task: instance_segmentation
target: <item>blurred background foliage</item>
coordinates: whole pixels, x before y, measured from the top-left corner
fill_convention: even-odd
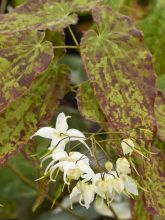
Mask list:
[[[10,219],[11,220],[54,220],[77,219],[70,212],[68,215],[68,210],[63,210],[62,212],[58,212],[50,208],[52,203],[49,198],[46,198],[44,202],[40,205],[36,211],[32,213],[32,207],[36,201],[37,193],[34,180],[37,178],[37,170],[33,163],[30,159],[26,160],[26,152],[22,151],[11,159],[4,167],[0,168],[0,203],[4,205],[0,209],[0,220]],[[157,74],[157,86],[161,91],[165,92],[165,11],[165,0],[105,0],[105,2],[114,8],[114,9],[132,17],[136,25],[144,34],[144,38],[147,45],[153,56],[155,69]],[[65,113],[73,116],[70,126],[85,131],[94,131],[98,129],[98,125],[83,119],[78,112],[74,92],[69,92],[62,101],[59,112],[64,110]],[[86,80],[86,75],[80,58],[76,52],[68,48],[65,58],[61,62],[69,65],[71,69],[71,79],[72,85],[78,84]],[[87,14],[80,17],[80,21],[76,26],[72,27],[77,38],[79,40],[84,32],[93,24],[90,16]],[[77,205],[74,211],[83,218],[81,219],[112,219],[109,217],[102,217],[97,213],[93,207],[88,211]],[[15,7],[25,2],[25,0],[0,0],[0,9],[1,13],[8,13]],[[48,142],[42,139],[38,139],[38,153],[44,151],[48,145]],[[66,38],[70,45],[74,44],[66,31]],[[56,186],[52,185],[50,190],[58,197],[57,192],[53,192]],[[124,207],[121,212],[125,211],[129,213],[128,207]],[[54,124],[55,120],[52,120],[52,125]],[[26,147],[30,150],[30,145]],[[62,197],[57,200],[60,202]],[[160,141],[159,145],[163,145]],[[142,220],[142,217],[137,219]],[[155,220],[159,219],[157,216]]]

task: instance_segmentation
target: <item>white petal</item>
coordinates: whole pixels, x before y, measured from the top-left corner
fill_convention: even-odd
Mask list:
[[[72,207],[72,203],[75,199],[76,198],[80,196],[80,192],[76,186],[72,189],[72,191],[69,197],[71,203],[71,207]]]
[[[85,142],[84,140],[86,139],[86,138],[82,132],[76,129],[70,129],[66,132],[66,136],[67,134],[70,138],[70,141],[80,141],[89,151],[91,155],[92,157],[93,155],[89,147]]]
[[[68,118],[72,116],[65,116],[65,115],[63,112],[59,114],[56,120],[56,124],[55,128],[59,131],[63,133],[67,133],[66,132],[68,128],[67,119]]]
[[[58,148],[57,148],[53,151],[52,156],[53,160],[56,161],[61,159],[64,158],[68,157],[68,156],[67,152],[62,149]]]
[[[78,167],[82,172],[86,174],[86,176],[82,175],[85,177],[89,179],[92,179],[93,178],[95,174],[91,168],[90,167],[90,166],[83,164],[85,165],[80,164],[82,165],[78,165]]]
[[[90,203],[93,202],[95,193],[94,194],[94,189],[93,185],[87,185],[85,188],[84,192],[83,193],[83,199],[85,204],[84,204],[87,210],[90,206]]]
[[[76,140],[85,139],[85,138],[84,134],[80,131],[76,129],[70,129],[66,132],[66,136],[67,135],[71,138],[69,139],[73,141]]]
[[[98,197],[95,202],[94,206],[96,211],[101,215],[105,216],[114,217],[114,216],[110,209],[106,204],[103,199]]]
[[[122,140],[121,144],[123,152],[124,155],[128,154],[131,155],[135,146],[132,140],[128,138],[129,139],[126,139]]]
[[[125,181],[125,185],[126,191],[135,195],[138,195],[138,190],[136,182],[130,177],[128,175]]]
[[[44,138],[53,139],[53,138],[55,134],[55,129],[50,127],[43,127],[41,128],[35,133],[30,137],[33,138],[35,136],[40,136]]]
[[[47,149],[52,150],[54,148],[66,149],[65,148],[66,142],[65,138],[63,141],[63,138],[59,137],[54,137],[51,142],[50,147]]]

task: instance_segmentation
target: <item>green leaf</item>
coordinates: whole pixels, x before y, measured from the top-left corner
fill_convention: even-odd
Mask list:
[[[1,132],[0,141],[0,163],[3,164],[7,159],[18,151],[22,147],[27,143],[31,135],[36,131],[38,127],[43,126],[51,119],[58,105],[59,101],[64,95],[69,82],[68,77],[69,69],[64,65],[58,65],[55,63],[50,66],[48,70],[40,76],[33,82],[31,87],[28,93],[24,96],[11,104],[3,113],[0,117],[0,134]]]
[[[153,55],[156,72],[158,75],[165,74],[165,64],[164,60],[165,54],[165,46],[164,48],[165,43],[165,39],[164,35],[165,31],[165,5],[164,1],[160,0],[157,0],[156,3],[151,12],[148,16],[142,19],[137,22],[137,25],[144,33],[145,40],[149,48]]]
[[[132,215],[132,220],[153,220],[153,216],[150,215],[145,208],[144,203],[144,196],[142,190],[139,195],[133,199],[130,200],[131,211]]]
[[[42,33],[30,30],[32,31],[17,32],[14,34],[10,34],[10,33],[0,36],[0,79],[1,77],[0,86],[0,112],[2,112],[8,105],[27,92],[27,90],[31,85],[36,76],[43,72],[48,66],[51,62],[53,58],[53,53],[52,44],[47,41],[43,41],[45,35]]]
[[[29,0],[24,4],[17,8],[10,13],[5,15],[0,15],[0,32],[14,32],[22,30],[32,29],[41,30],[50,29],[54,31],[60,31],[67,27],[68,25],[72,24],[76,24],[78,18],[77,17],[76,12],[80,12],[82,11],[89,10],[95,6],[101,0],[93,0],[89,2],[88,0],[60,0],[56,1],[52,0]]]
[[[131,21],[128,17],[112,11],[110,7],[96,7],[93,11],[93,17],[96,24],[94,29],[88,31],[84,36],[81,42],[81,53],[88,77],[93,84],[94,90],[100,106],[106,117],[109,123],[109,126],[125,134],[123,136],[133,136],[138,140],[151,140],[155,131],[154,109],[155,91],[155,76],[153,68],[151,55],[143,43],[143,38],[141,34],[133,25]]]
[[[94,94],[93,88],[92,87],[90,83],[91,82],[83,82],[79,88],[77,95],[77,99],[78,105],[79,110],[84,117],[95,122],[102,123],[106,123],[106,119],[102,111]]]
[[[164,198],[165,192],[165,156],[163,153],[159,152],[157,154],[152,156],[150,159],[150,161],[145,160],[144,162],[143,177],[143,186],[147,191],[144,192],[145,196],[145,199],[146,207],[150,213],[152,213],[154,215],[158,215],[164,219],[165,217],[165,196]]]
[[[157,121],[157,129],[158,127],[157,131],[158,137],[163,141],[165,141],[165,95],[164,97],[163,93],[160,92],[159,91],[155,101],[155,113]]]
[[[118,10],[118,12],[123,5],[124,3],[124,0],[103,0],[110,5],[114,10]]]

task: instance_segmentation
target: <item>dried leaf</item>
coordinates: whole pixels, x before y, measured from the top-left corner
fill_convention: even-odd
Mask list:
[[[51,62],[53,58],[53,51],[51,43],[47,41],[43,41],[45,35],[42,33],[30,30],[32,31],[17,32],[14,35],[9,33],[4,35],[0,35],[0,79],[1,77],[0,86],[0,113],[11,103],[24,94],[31,85],[36,76],[44,71],[48,66]]]
[[[133,25],[129,18],[118,13],[113,12],[109,7],[104,6],[102,7],[96,7],[93,11],[93,17],[96,24],[94,29],[87,32],[84,36],[81,42],[81,52],[88,76],[93,85],[99,104],[107,119],[110,126],[117,130],[125,133],[125,137],[131,135],[137,138],[137,134],[140,130],[140,135],[138,135],[138,139],[147,140],[151,140],[155,131],[154,109],[155,91],[155,76],[153,68],[151,55],[144,45],[142,35]]]
[[[64,96],[66,89],[68,85],[68,76],[69,71],[66,65],[62,65],[58,66],[56,62],[50,66],[48,70],[40,76],[33,82],[31,87],[28,93],[24,96],[20,98],[15,102],[12,103],[3,113],[0,117],[0,125],[1,123],[0,132],[1,133],[0,140],[0,164],[2,164],[10,157],[14,154],[28,142],[29,138],[37,129],[37,128],[48,124],[48,122],[53,116],[58,105],[60,99]]]

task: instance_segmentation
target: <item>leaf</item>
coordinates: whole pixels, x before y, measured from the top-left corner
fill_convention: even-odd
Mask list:
[[[0,86],[0,113],[9,105],[19,97],[23,95],[31,85],[36,76],[44,71],[48,66],[51,62],[53,58],[53,51],[51,43],[47,41],[43,41],[45,34],[41,33],[32,30],[30,31],[18,32],[14,34],[9,33],[4,35],[0,35],[0,79],[1,77]]]
[[[146,203],[146,207],[150,213],[152,213],[154,215],[158,215],[162,217],[164,220],[165,216],[165,165],[164,160],[165,162],[165,157],[163,153],[159,152],[157,153],[159,154],[153,155],[150,159],[150,161],[145,160],[144,162],[143,179],[143,187],[148,191],[144,192],[145,196]]]
[[[132,220],[153,220],[153,218],[147,211],[144,206],[144,200],[143,196],[144,197],[142,192],[140,192],[140,194],[136,197],[135,198],[130,200],[131,211],[132,215]]]
[[[124,4],[124,0],[105,0],[105,2],[109,4],[114,10],[118,10],[119,11],[123,5]]]
[[[106,119],[102,111],[94,94],[93,88],[89,82],[83,82],[79,88],[77,95],[77,99],[78,105],[79,110],[84,117],[95,122],[102,123],[106,123]]]
[[[162,141],[165,141],[165,96],[159,91],[155,101],[155,113],[157,121],[157,133],[159,137]]]
[[[41,205],[45,198],[48,192],[48,185],[49,179],[43,178],[45,179],[42,179],[38,181],[37,182],[38,195],[33,205],[32,210],[34,212],[35,212],[37,208]]]
[[[133,25],[130,19],[127,17],[118,13],[113,12],[110,7],[96,7],[93,11],[93,16],[95,23],[95,28],[86,32],[81,42],[81,52],[86,71],[89,78],[93,85],[96,96],[100,106],[106,117],[109,123],[109,126],[114,128],[115,130],[123,132],[125,136],[133,136],[137,139],[147,140],[151,140],[155,131],[154,106],[155,94],[155,76],[153,68],[151,55],[144,44],[142,35]]]
[[[30,137],[37,129],[39,127],[46,125],[53,115],[58,105],[59,101],[64,95],[69,82],[67,75],[68,75],[69,71],[66,65],[62,65],[58,66],[57,63],[53,63],[46,72],[37,78],[33,83],[28,93],[24,96],[11,104],[3,113],[0,117],[0,125],[1,123],[0,132],[1,133],[0,140],[0,164],[2,164],[14,154],[27,143]]]
[[[165,46],[164,48],[165,43],[165,39],[164,35],[165,31],[165,5],[164,1],[160,0],[157,0],[155,6],[154,4],[153,9],[150,14],[146,17],[138,21],[137,24],[138,28],[140,28],[144,33],[145,41],[153,55],[154,59],[155,69],[156,67],[156,72],[158,75],[165,74],[165,64],[164,60],[165,54]]]
[[[22,30],[32,29],[41,30],[49,29],[55,31],[60,31],[67,27],[68,25],[72,24],[76,24],[78,18],[75,12],[79,12],[89,10],[97,4],[101,0],[94,0],[90,1],[84,0],[56,0],[58,1],[50,0],[28,0],[26,3],[17,8],[11,13],[4,15],[0,15],[0,32],[14,32]]]

